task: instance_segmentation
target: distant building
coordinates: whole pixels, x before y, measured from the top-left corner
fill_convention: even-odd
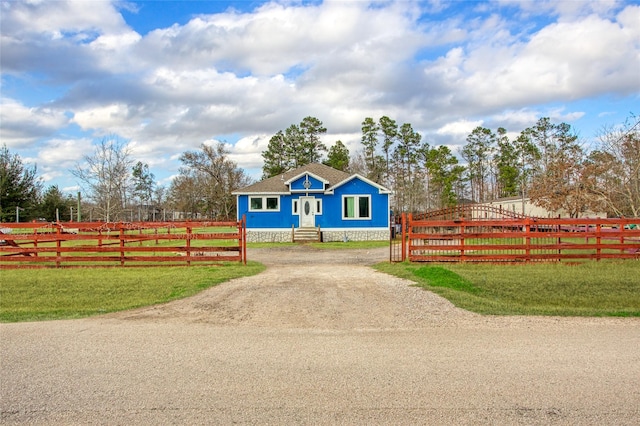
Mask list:
[[[479,203],[479,205],[491,206],[500,209],[509,211],[518,214],[523,214],[527,216],[546,218],[569,218],[570,214],[562,209],[555,211],[551,211],[533,204],[529,198],[524,198],[516,196],[497,199],[486,203]],[[593,217],[607,218],[607,212],[600,212],[586,211],[579,216],[582,217]],[[524,213],[523,210],[523,203],[524,205]]]

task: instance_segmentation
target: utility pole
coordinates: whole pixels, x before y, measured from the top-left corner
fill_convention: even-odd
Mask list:
[[[81,222],[81,192],[78,191],[77,196],[77,222]]]

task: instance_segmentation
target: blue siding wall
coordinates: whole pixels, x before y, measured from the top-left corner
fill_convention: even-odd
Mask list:
[[[322,227],[327,228],[358,228],[381,227],[387,227],[389,223],[389,209],[388,194],[379,194],[378,188],[374,187],[367,183],[356,178],[341,186],[336,189],[333,195],[327,196],[323,201],[323,215],[316,218],[316,223]],[[372,216],[370,220],[364,220],[342,219],[342,201],[343,195],[371,195],[371,204]]]
[[[322,200],[322,213],[316,216],[316,226],[323,228],[372,228],[389,227],[389,199],[388,194],[379,194],[379,189],[357,178],[356,178],[335,189],[335,194],[314,193],[312,189],[308,194]],[[247,228],[256,228],[275,229],[280,228],[289,229],[293,226],[299,227],[299,215],[292,215],[292,200],[297,199],[306,193],[295,193],[291,195],[286,194],[280,195],[280,210],[275,212],[250,212],[248,206],[249,195],[238,195],[238,217],[241,218],[243,214],[247,216]],[[342,220],[342,205],[343,195],[370,195],[372,215],[371,219],[352,219]],[[316,180],[313,185],[323,184]],[[295,183],[305,180],[303,178]]]
[[[307,191],[304,187],[304,183],[306,179],[306,176],[303,176],[294,181],[290,185],[290,191]],[[309,191],[324,191],[324,183],[317,179],[312,176],[309,176],[309,181],[311,184]]]
[[[298,227],[298,216],[292,215],[292,197],[289,195],[280,195],[280,211],[272,212],[263,212],[249,211],[249,195],[240,195],[238,198],[238,215],[239,219],[246,214],[247,224],[247,228],[291,228],[292,224]],[[298,198],[299,194],[294,196]]]

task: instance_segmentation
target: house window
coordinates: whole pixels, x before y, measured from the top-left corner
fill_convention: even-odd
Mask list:
[[[251,197],[250,200],[250,210],[262,210],[263,208],[263,198],[261,197]]]
[[[266,209],[269,210],[278,210],[279,208],[278,204],[279,199],[276,197],[266,197]]]
[[[249,211],[279,211],[279,197],[275,196],[251,196],[249,202]]]
[[[299,200],[292,200],[292,214],[294,215],[298,215],[299,213]]]
[[[320,199],[316,199],[316,209],[315,214],[317,215],[321,215],[322,213],[322,200]]]
[[[371,202],[369,195],[361,195],[359,196],[343,196],[343,219],[371,219]]]

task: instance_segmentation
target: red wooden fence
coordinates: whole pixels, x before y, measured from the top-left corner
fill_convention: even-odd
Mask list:
[[[405,215],[402,220],[401,257],[392,260],[409,260],[415,262],[471,261],[506,262],[555,261],[577,259],[593,259],[597,260],[609,258],[621,259],[640,258],[640,219],[603,219],[597,218],[583,219],[506,218],[500,219],[416,220],[410,215]]]
[[[0,269],[15,268],[109,266],[167,266],[212,264],[229,261],[246,262],[246,227],[244,219],[237,222],[154,222],[108,223],[86,222],[46,223],[0,223]]]

